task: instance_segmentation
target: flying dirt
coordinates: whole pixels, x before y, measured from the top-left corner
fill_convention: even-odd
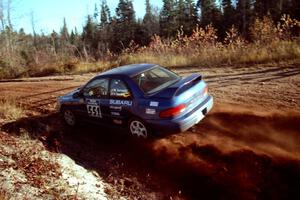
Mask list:
[[[270,66],[266,69],[252,68],[230,69],[226,71],[222,69],[200,69],[205,72],[204,77],[210,85],[211,92],[216,100],[216,106],[208,116],[200,123],[186,132],[161,138],[143,141],[138,141],[127,136],[124,130],[107,127],[102,127],[84,124],[74,129],[70,129],[61,123],[58,114],[54,113],[56,97],[71,88],[76,88],[89,77],[77,76],[67,80],[44,80],[40,82],[19,82],[1,83],[0,87],[4,94],[13,96],[18,99],[27,110],[28,117],[14,122],[5,123],[1,129],[6,132],[18,134],[25,129],[34,138],[40,139],[49,150],[59,152],[67,155],[86,169],[97,171],[105,181],[115,186],[124,195],[131,199],[137,198],[144,199],[299,199],[300,171],[300,74],[299,67],[291,65],[284,68]],[[178,69],[178,73],[185,74],[192,73],[191,69]]]

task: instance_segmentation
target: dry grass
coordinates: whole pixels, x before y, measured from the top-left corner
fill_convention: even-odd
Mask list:
[[[122,64],[139,63],[158,63],[164,66],[170,67],[173,66],[208,66],[250,64],[258,64],[291,60],[300,60],[300,44],[296,41],[278,41],[265,46],[261,45],[254,44],[250,44],[242,48],[230,48],[223,46],[206,48],[199,51],[194,51],[190,49],[184,52],[178,54],[170,51],[162,52],[158,53],[149,51],[143,52],[138,52],[134,54],[126,54],[122,56]]]
[[[4,99],[0,99],[0,118],[5,119],[11,120],[15,120],[19,119],[24,116],[24,111],[21,106],[17,104],[16,100],[12,98],[6,98]]]
[[[252,42],[244,40],[234,26],[226,32],[226,36],[223,42],[219,42],[217,35],[217,30],[210,25],[204,28],[197,27],[191,36],[186,36],[183,31],[178,31],[177,39],[172,40],[167,40],[163,39],[158,36],[154,36],[149,46],[145,47],[138,47],[133,44],[122,53],[121,60],[121,64],[138,63],[158,63],[165,66],[216,66],[248,64],[257,64],[296,60],[300,60],[300,37],[292,37],[292,32],[300,28],[300,22],[292,19],[287,16],[283,16],[281,22],[276,26],[269,16],[262,19],[256,19],[250,30],[252,37]]]

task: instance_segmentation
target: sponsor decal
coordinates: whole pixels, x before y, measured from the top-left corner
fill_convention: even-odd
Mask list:
[[[155,109],[147,108],[146,109],[146,114],[148,114],[152,115],[156,114],[156,110]]]
[[[111,115],[116,116],[120,116],[120,113],[118,112],[111,112]]]
[[[122,124],[122,120],[119,120],[115,119],[114,118],[113,123],[121,125]]]
[[[160,102],[157,102],[151,101],[150,104],[151,107],[158,107],[159,103]]]
[[[88,115],[92,117],[102,118],[102,115],[100,107],[100,101],[98,100],[91,99],[87,99],[87,107]]]
[[[117,105],[128,106],[132,106],[132,101],[124,100],[110,100],[110,104],[113,105]]]
[[[120,106],[110,106],[111,111],[112,110],[121,111],[122,109],[122,107]]]

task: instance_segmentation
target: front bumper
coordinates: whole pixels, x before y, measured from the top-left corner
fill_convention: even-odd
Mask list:
[[[148,124],[153,130],[156,134],[162,135],[163,134],[167,134],[183,132],[187,130],[196,124],[203,119],[208,112],[212,109],[213,105],[213,97],[209,95],[208,96],[202,103],[201,103],[190,112],[184,115],[177,118],[172,119],[158,120],[147,120]]]

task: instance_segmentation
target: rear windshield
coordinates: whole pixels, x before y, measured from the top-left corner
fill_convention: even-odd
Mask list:
[[[174,73],[164,68],[158,66],[156,67],[151,69],[143,72],[134,76],[133,79],[145,94],[151,94],[159,91],[171,85],[180,79],[180,77]]]

